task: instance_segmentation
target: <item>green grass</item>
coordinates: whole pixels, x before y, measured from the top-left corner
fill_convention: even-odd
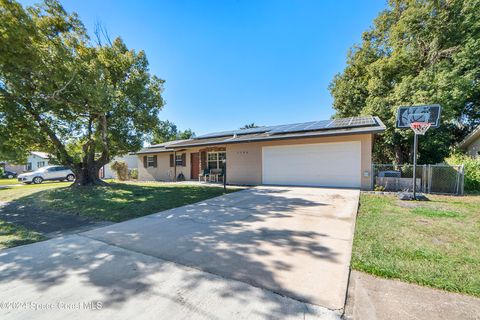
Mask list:
[[[32,184],[23,184],[19,186],[0,188],[0,201],[5,201],[3,202],[11,201],[22,198],[27,197],[35,193],[51,189],[54,189],[71,185],[71,182],[50,182],[44,183],[38,185]]]
[[[11,185],[20,184],[16,178],[12,179],[0,179],[0,186],[5,185]]]
[[[219,187],[151,183],[113,183],[109,186],[85,187],[70,188],[58,183],[48,185],[17,187],[6,190],[0,190],[0,201],[14,201],[22,205],[29,206],[41,210],[55,211],[80,215],[100,220],[106,220],[116,222],[122,221],[185,205],[225,194],[223,188]],[[233,190],[227,188],[227,192],[232,192]]]
[[[31,243],[39,241],[46,239],[43,235],[26,229],[20,226],[17,226],[7,222],[0,220],[0,249],[12,247]]]
[[[464,293],[480,297],[480,194],[459,197],[427,195],[431,201],[425,202],[411,202],[401,201],[392,196],[362,194],[356,228],[352,258],[352,268],[387,278],[396,278],[401,280],[455,292]]]

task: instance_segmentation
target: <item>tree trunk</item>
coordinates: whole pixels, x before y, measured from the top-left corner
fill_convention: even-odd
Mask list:
[[[398,144],[394,146],[395,156],[395,162],[398,164],[403,164],[404,160],[404,156],[403,151],[400,145]]]
[[[99,172],[98,168],[96,164],[88,164],[84,165],[75,165],[74,171],[76,178],[73,186],[82,186],[107,185],[109,184],[99,178]]]

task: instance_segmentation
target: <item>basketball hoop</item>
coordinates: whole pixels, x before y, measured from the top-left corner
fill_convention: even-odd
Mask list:
[[[416,135],[424,135],[431,125],[431,123],[427,122],[413,122],[410,124],[410,128],[414,131]]]

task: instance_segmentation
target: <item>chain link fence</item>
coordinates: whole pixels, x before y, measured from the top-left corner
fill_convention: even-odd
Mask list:
[[[417,191],[425,193],[452,194],[460,195],[463,194],[464,174],[464,170],[463,165],[452,166],[440,164],[442,165],[417,165],[416,174],[416,183]],[[376,191],[412,191],[413,187],[413,165],[407,164],[400,165],[390,164],[374,164],[372,167],[372,182]]]

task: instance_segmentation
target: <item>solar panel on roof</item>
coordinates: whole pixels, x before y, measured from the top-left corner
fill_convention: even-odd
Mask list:
[[[375,125],[376,123],[374,118],[370,116],[366,116],[368,117],[355,117],[345,118],[335,119],[327,126],[330,128],[338,128],[351,127],[366,126]]]
[[[291,124],[253,128],[228,131],[212,133],[196,137],[196,139],[214,138],[248,134],[263,133],[267,132],[274,135],[279,134],[298,132],[312,131],[344,128],[348,128],[377,125],[374,118],[370,116],[365,117],[358,117],[342,118],[330,120],[325,120]]]
[[[273,134],[277,134],[297,132],[313,131],[330,129],[339,128],[347,128],[367,126],[375,125],[376,123],[375,119],[370,116],[368,117],[357,117],[343,118],[330,120],[326,120],[296,124],[287,125],[279,127],[274,130],[270,130],[269,133]]]
[[[310,129],[305,129],[308,127],[318,122],[308,122],[306,123],[300,123],[285,125],[281,126],[277,126],[277,128],[274,128],[269,131],[269,133],[276,134],[290,132],[292,132],[305,131]]]
[[[228,136],[239,135],[249,134],[256,133],[261,133],[265,132],[269,130],[269,127],[267,127],[263,126],[263,127],[252,128],[244,129],[240,129],[236,130],[219,132],[207,134],[196,137],[198,139],[211,138]]]

